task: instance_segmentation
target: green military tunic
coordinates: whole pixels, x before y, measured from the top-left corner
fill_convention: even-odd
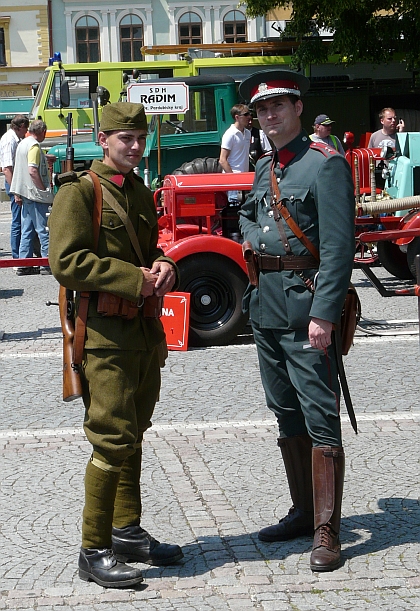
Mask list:
[[[281,435],[288,436],[310,433],[316,445],[341,445],[339,414],[339,386],[332,347],[324,352],[309,347],[308,326],[312,317],[335,323],[339,321],[352,270],[354,251],[354,204],[353,185],[349,165],[343,156],[332,150],[325,149],[326,155],[309,147],[311,142],[307,133],[303,132],[279,152],[280,168],[278,163],[275,172],[282,200],[295,221],[321,253],[319,269],[303,270],[304,277],[314,279],[316,287],[314,296],[306,287],[302,278],[293,271],[260,271],[259,288],[248,287],[244,300],[244,308],[249,310],[259,355],[261,374],[269,408],[273,410],[278,418]],[[270,170],[272,156],[268,155],[258,160],[253,188],[240,211],[240,226],[245,240],[249,240],[256,252],[269,255],[286,255],[271,207],[271,193]],[[310,255],[306,248],[282,220],[293,255]]]
[[[161,320],[143,318],[141,308],[137,317],[127,320],[116,316],[104,317],[97,313],[97,291],[109,292],[134,302],[140,301],[143,278],[139,260],[133,249],[126,229],[119,217],[104,200],[98,246],[95,253],[92,220],[94,197],[93,184],[80,173],[71,181],[62,185],[57,193],[49,220],[50,238],[49,262],[54,276],[63,286],[78,291],[92,291],[88,313],[83,372],[84,401],[86,409],[85,431],[97,454],[107,463],[120,464],[140,447],[144,430],[148,427],[160,389],[160,373],[157,347],[165,337]],[[94,161],[91,168],[99,177],[101,182],[127,213],[134,226],[146,265],[151,268],[154,261],[167,261],[173,263],[157,245],[158,233],[157,217],[152,194],[132,171],[123,176],[101,161]]]

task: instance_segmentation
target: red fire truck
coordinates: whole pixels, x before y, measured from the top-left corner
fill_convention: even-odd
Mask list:
[[[252,172],[237,174],[226,174],[222,173],[174,175],[166,176],[162,187],[154,194],[159,213],[160,245],[168,256],[172,257],[179,266],[181,277],[180,290],[191,294],[189,344],[194,345],[218,345],[227,343],[242,332],[247,322],[247,316],[242,313],[242,297],[248,282],[242,252],[237,212],[240,205],[228,206],[227,190],[238,190],[243,200],[251,187],[255,176]]]

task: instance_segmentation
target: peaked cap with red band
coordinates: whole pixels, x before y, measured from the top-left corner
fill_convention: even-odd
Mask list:
[[[309,80],[303,75],[298,73],[287,70],[264,70],[253,74],[243,81],[239,86],[239,92],[243,99],[247,101],[251,104],[263,99],[283,95],[293,94],[300,97],[308,91],[310,84]]]

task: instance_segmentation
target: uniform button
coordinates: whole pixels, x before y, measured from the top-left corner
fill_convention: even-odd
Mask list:
[[[277,183],[280,183],[280,179],[281,180],[279,176],[277,179]]]
[[[114,227],[114,225],[113,221],[109,221],[109,225],[110,227]]]
[[[273,217],[274,214],[272,210],[271,209],[268,213],[269,218],[270,217]]]
[[[265,250],[266,246],[263,242],[261,245],[260,243],[260,250]]]
[[[292,203],[293,202],[295,198],[294,195],[291,195],[289,199]]]
[[[270,230],[269,226],[265,226],[263,229],[263,232],[266,233]]]
[[[303,136],[302,139],[303,142],[306,142],[307,141],[307,137],[305,136]]]

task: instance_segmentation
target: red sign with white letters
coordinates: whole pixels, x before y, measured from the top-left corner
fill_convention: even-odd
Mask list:
[[[169,350],[175,350],[186,351],[188,347],[189,315],[190,307],[190,293],[174,292],[165,295],[163,302],[161,321],[163,325]]]

